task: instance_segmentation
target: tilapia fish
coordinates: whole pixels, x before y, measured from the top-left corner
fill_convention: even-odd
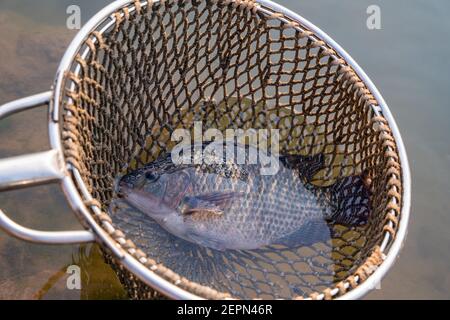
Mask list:
[[[222,163],[206,164],[174,164],[169,153],[155,161],[122,177],[117,184],[117,194],[134,208],[141,211],[175,236],[202,246],[218,250],[250,250],[273,244],[289,246],[311,245],[316,242],[330,239],[330,226],[334,223],[356,226],[366,224],[369,214],[369,193],[361,176],[354,176],[343,178],[330,187],[317,187],[309,183],[314,174],[324,166],[324,158],[322,154],[306,157],[298,155],[279,156],[279,172],[274,175],[261,175],[259,164],[248,164],[238,165],[225,159]],[[249,152],[249,146],[235,145],[237,153]],[[192,159],[205,149],[192,146]]]

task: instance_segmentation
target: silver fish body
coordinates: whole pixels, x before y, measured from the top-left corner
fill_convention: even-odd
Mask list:
[[[254,164],[237,165],[224,160],[221,164],[207,165],[174,165],[168,155],[122,178],[119,184],[119,193],[131,205],[155,220],[168,231],[178,237],[203,246],[219,250],[231,249],[236,250],[250,250],[273,244],[295,245],[312,243],[316,241],[329,239],[330,235],[327,219],[349,220],[348,213],[337,214],[339,198],[335,204],[332,200],[333,195],[329,188],[317,188],[308,183],[308,178],[323,165],[323,158],[294,156],[282,157],[277,175],[260,175],[260,165]],[[249,152],[249,146],[236,145],[237,152]],[[203,149],[193,148],[193,157]],[[359,225],[364,220],[359,217],[356,220]],[[363,209],[367,209],[367,203],[364,203]]]

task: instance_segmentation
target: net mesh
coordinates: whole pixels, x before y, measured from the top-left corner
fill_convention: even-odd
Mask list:
[[[378,103],[350,66],[330,46],[301,24],[252,1],[167,0],[158,2],[134,2],[116,12],[101,25],[106,31],[93,31],[80,49],[70,70],[66,71],[62,113],[63,123],[61,132],[67,162],[79,171],[85,184],[95,200],[88,205],[101,207],[102,213],[94,215],[118,244],[151,270],[186,290],[207,298],[241,297],[286,298],[331,298],[355,287],[369,276],[382,261],[381,243],[386,233],[395,238],[401,207],[401,176],[396,144],[386,120],[374,111]],[[114,194],[114,180],[125,168],[129,170],[141,167],[172,148],[171,133],[178,128],[191,129],[194,121],[201,121],[205,128],[231,129],[264,128],[280,130],[280,153],[310,155],[321,153],[325,156],[325,168],[315,175],[314,184],[329,185],[341,176],[363,175],[371,191],[371,213],[369,223],[362,227],[334,226],[334,237],[331,241],[294,249],[261,250],[253,255],[259,259],[247,259],[246,253],[215,257],[223,262],[212,263],[210,267],[223,276],[220,281],[192,261],[187,252],[176,261],[159,259],[156,248],[141,248],[137,239],[116,227],[107,212]],[[132,298],[153,298],[157,295],[109,256]],[[217,265],[231,265],[236,276],[229,278]],[[189,265],[191,272],[183,271],[176,266],[181,263]],[[204,256],[215,255],[205,251]]]

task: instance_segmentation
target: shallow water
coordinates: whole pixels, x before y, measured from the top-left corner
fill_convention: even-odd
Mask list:
[[[450,72],[448,56],[450,49],[446,40],[450,31],[450,21],[446,15],[450,8],[450,3],[445,0],[422,1],[418,0],[345,0],[337,2],[330,0],[279,0],[280,3],[303,15],[323,29],[347,50],[371,77],[387,101],[399,126],[408,151],[413,179],[412,209],[408,237],[399,259],[382,283],[381,289],[371,292],[366,298],[450,298],[450,250],[450,215],[450,174],[448,170],[450,164],[449,85]],[[82,22],[110,1],[5,0],[0,3],[0,103],[46,90],[50,87],[60,58],[75,32],[65,29],[66,9],[69,4],[79,4],[82,9]],[[124,298],[126,295],[109,267],[103,263],[96,246],[43,246],[24,243],[0,233],[0,298],[45,298],[68,299],[91,298]],[[61,191],[55,185],[0,194],[1,207],[13,217],[28,226],[49,230],[78,229],[79,225],[65,202]],[[48,149],[44,109],[38,109],[0,121],[0,157]],[[65,284],[68,275],[63,272],[71,264],[83,265],[82,290],[68,290]],[[371,31],[366,28],[366,9],[371,4],[379,4],[382,15],[382,30]]]

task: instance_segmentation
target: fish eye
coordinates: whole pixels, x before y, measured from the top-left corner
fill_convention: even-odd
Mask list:
[[[148,171],[145,175],[146,179],[150,181],[148,182],[155,182],[157,181],[159,177],[153,173],[149,172]]]

